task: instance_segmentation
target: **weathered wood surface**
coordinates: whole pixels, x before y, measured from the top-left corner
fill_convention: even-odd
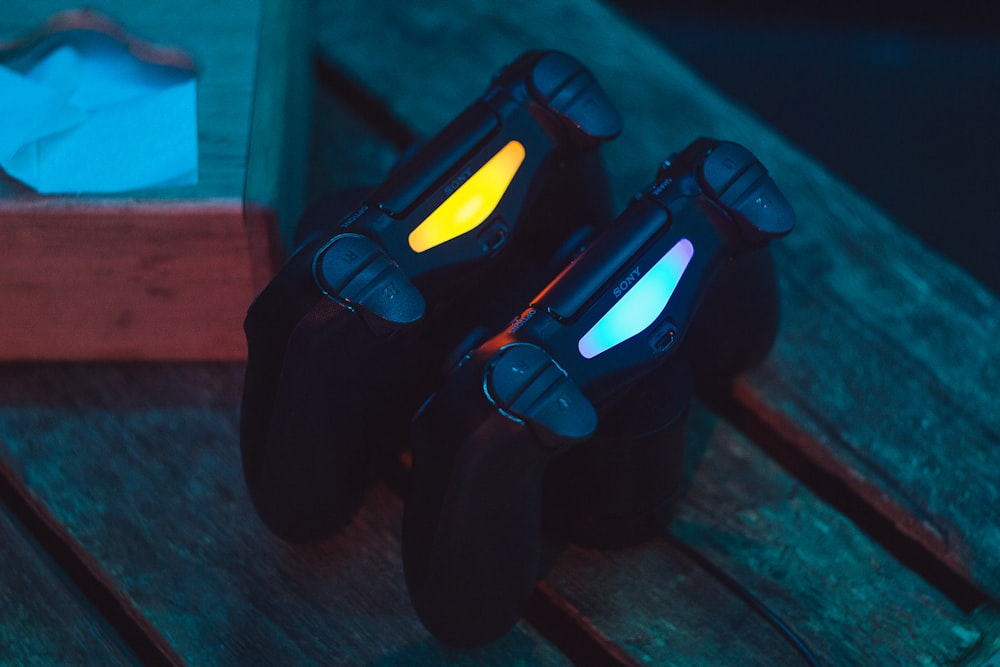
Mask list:
[[[403,589],[398,539],[401,501],[383,486],[372,492],[361,514],[344,534],[315,548],[290,548],[266,532],[254,516],[242,486],[236,443],[236,414],[241,378],[240,366],[23,366],[0,366],[0,455],[114,582],[131,606],[190,664],[268,664],[277,659],[332,664],[566,664],[561,656],[523,625],[498,644],[478,652],[450,651],[428,637],[413,616]],[[700,411],[692,422],[689,463],[695,477],[674,529],[679,536],[704,551],[747,584],[804,634],[828,664],[953,664],[988,638],[930,587],[903,568],[709,413]],[[567,547],[545,578],[549,585],[640,664],[727,664],[739,654],[751,663],[794,664],[795,656],[776,633],[700,570],[662,543],[614,553]]]
[[[242,206],[237,203],[119,203],[98,207],[62,206],[43,201],[33,204],[0,205],[0,243],[6,244],[0,275],[0,312],[4,313],[0,339],[0,359],[98,358],[115,359],[170,358],[181,359],[244,358],[246,345],[240,326],[253,293],[247,242],[242,221]]]
[[[820,501],[809,489],[789,476],[722,419],[696,405],[689,426],[686,467],[689,487],[670,530],[672,534],[706,556],[763,600],[811,646],[823,665],[962,665],[997,637],[995,628],[980,627],[924,581],[875,544],[847,519]],[[804,664],[788,643],[745,604],[664,539],[636,548],[602,553],[576,548],[567,549],[545,579],[641,664],[682,665]]]
[[[400,148],[388,143],[380,131],[361,115],[347,106],[345,98],[349,93],[337,90],[338,81],[328,81],[317,86],[314,102],[313,121],[307,201],[314,202],[339,190],[360,186],[373,187],[382,181],[399,157]],[[317,73],[321,80],[329,74],[321,70]],[[295,229],[287,229],[288,234]]]
[[[0,457],[62,525],[69,536],[90,554],[132,609],[188,664],[278,664],[395,665],[428,664],[563,665],[569,662],[551,645],[523,624],[500,643],[479,651],[452,651],[427,636],[410,607],[403,584],[398,537],[402,502],[384,486],[374,489],[360,515],[343,534],[314,548],[291,548],[270,534],[252,511],[240,471],[237,416],[243,371],[240,365],[0,365]]]
[[[0,555],[3,565],[0,569],[0,665],[7,667],[26,665],[136,665],[140,664],[98,611],[91,606],[66,578],[59,568],[25,531],[16,519],[0,508]]]
[[[240,365],[122,366],[0,365],[0,457],[115,583],[130,607],[188,663],[451,664],[565,664],[566,658],[523,623],[503,641],[481,652],[449,651],[428,637],[412,615],[403,589],[398,553],[399,498],[382,486],[373,491],[362,513],[344,535],[312,548],[290,548],[266,533],[252,512],[239,473],[235,418],[242,379]],[[811,390],[802,449],[821,441],[812,420],[824,411],[826,382],[844,384],[843,357],[821,358],[807,324],[840,312],[883,326],[873,348],[871,332],[849,329],[862,341],[843,340],[869,374],[910,353],[926,358],[953,352],[948,339],[910,346],[901,336],[892,294],[863,295],[856,315],[851,300],[840,296],[840,310],[830,311],[834,277],[859,275],[871,247],[906,254],[909,264],[877,271],[934,270],[974,303],[982,301],[965,277],[916,246],[871,208],[752,119],[717,97],[671,58],[595,4],[483,4],[406,6],[324,2],[318,27],[328,59],[384,99],[395,116],[430,135],[481,91],[493,69],[527,47],[552,46],[579,55],[593,68],[624,112],[627,132],[607,154],[620,200],[647,181],[661,158],[699,133],[741,140],[762,156],[799,211],[801,226],[779,247],[785,315],[781,340],[763,370],[740,381],[735,394],[742,403],[783,418],[793,410],[770,399],[760,374],[803,372],[832,376]],[[829,664],[983,664],[996,659],[1000,624],[988,606],[967,617],[753,448],[729,426],[702,410],[695,413],[689,447],[691,487],[672,530],[735,574],[800,631]],[[663,541],[611,553],[566,547],[546,574],[546,594],[583,615],[569,619],[611,640],[638,664],[798,664],[799,659],[776,632]],[[342,163],[325,154],[313,192],[381,177],[394,152],[365,136],[356,120],[344,114],[343,132],[320,130],[343,147]],[[923,441],[901,440],[904,431],[878,424],[885,416],[858,399],[871,424],[827,423],[830,439],[863,427],[890,434],[879,445],[920,455]],[[854,489],[876,489],[912,517],[928,499],[908,502],[888,470]],[[938,420],[944,418],[925,389],[911,397],[915,406]],[[974,482],[969,498],[990,497],[979,489],[989,470],[962,470]],[[915,382],[906,369],[889,365],[885,382]],[[832,191],[852,217],[842,219],[824,208]],[[630,64],[633,75],[597,57],[613,53]],[[847,470],[834,445],[818,451]],[[793,277],[807,269],[816,284],[799,285]],[[972,551],[987,570],[996,554]],[[949,388],[961,374],[941,371]],[[973,516],[958,505],[949,519]],[[954,437],[968,438],[969,417]],[[977,516],[995,527],[989,507]],[[933,297],[941,292],[934,277],[927,287]],[[381,57],[388,42],[401,49]],[[952,452],[955,468],[967,465]]]
[[[954,664],[973,659],[979,647],[1000,636],[996,628],[982,627],[956,609],[945,597],[899,563],[752,446],[729,425],[704,409],[696,410],[689,432],[689,489],[672,532],[705,553],[760,596],[813,645],[824,665]],[[586,623],[623,652],[623,664],[703,665],[734,664],[797,664],[801,659],[781,636],[745,604],[663,539],[634,549],[607,552],[571,547],[564,548],[545,577],[541,593],[570,608],[571,621]],[[321,88],[318,92],[320,140],[312,161],[318,173],[314,188],[319,192],[377,180],[391,165],[395,152],[372,137],[374,133]],[[361,145],[353,154],[347,137]]]
[[[198,87],[199,179],[197,185],[137,190],[119,194],[42,196],[4,176],[0,182],[0,240],[5,260],[0,268],[0,309],[6,316],[0,336],[0,359],[243,359],[246,351],[241,326],[247,303],[273,272],[275,243],[273,230],[281,216],[297,216],[301,208],[308,121],[308,40],[303,39],[305,4],[277,0],[246,0],[228,4],[100,1],[87,4],[116,22],[134,38],[184,50],[195,63]],[[25,37],[56,12],[80,6],[70,0],[16,1],[0,15],[0,42]]]
[[[275,234],[288,229],[299,218],[306,203],[306,194],[310,168],[309,154],[313,89],[311,34],[311,2],[267,1],[261,2],[261,22],[254,87],[252,121],[249,140],[244,197],[249,226],[256,222],[252,216],[271,216],[248,232],[264,229],[272,232],[273,236],[259,239],[251,236],[251,251],[268,255],[256,267],[269,269],[266,274],[254,276],[255,293],[264,287],[280,265],[282,257],[289,249],[290,235]]]
[[[396,114],[427,135],[437,130],[462,106],[479,94],[493,70],[527,48],[558,48],[580,57],[594,72],[625,117],[624,135],[606,148],[609,170],[619,203],[648,181],[663,158],[701,134],[735,140],[751,148],[765,163],[799,215],[799,226],[775,246],[782,296],[783,322],[777,345],[763,367],[736,382],[736,403],[818,465],[843,479],[853,491],[958,572],[997,596],[1000,592],[1000,462],[993,454],[1000,432],[1000,304],[977,283],[906,235],[870,204],[745,111],[719,95],[664,50],[599,3],[521,1],[499,5],[481,0],[454,3],[443,1],[411,7],[365,2],[322,3],[318,20],[321,51],[329,61],[366,85]]]

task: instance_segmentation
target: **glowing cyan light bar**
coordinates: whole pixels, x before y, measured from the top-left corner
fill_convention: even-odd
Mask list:
[[[408,239],[410,247],[418,254],[468,232],[481,225],[495,209],[525,157],[525,148],[517,141],[511,141],[491,158],[410,233]]]
[[[681,239],[623,295],[579,341],[578,348],[583,357],[590,359],[638,334],[652,324],[663,311],[676,288],[694,253],[693,244],[687,239]]]

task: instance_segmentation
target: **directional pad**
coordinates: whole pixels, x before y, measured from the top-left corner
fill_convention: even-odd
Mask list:
[[[597,428],[597,413],[578,387],[544,350],[536,346],[522,343],[508,346],[496,354],[486,369],[486,389],[492,399],[502,410],[526,422],[542,427],[563,441],[575,441],[591,436]]]
[[[412,323],[420,319],[425,311],[425,303],[421,294],[404,275],[398,266],[371,240],[358,234],[343,234],[334,238],[318,252],[314,262],[314,273],[319,287],[328,295],[351,306],[358,306],[386,321],[402,324]]]

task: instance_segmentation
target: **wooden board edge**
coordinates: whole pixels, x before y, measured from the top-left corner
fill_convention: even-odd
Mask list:
[[[72,581],[110,623],[140,659],[146,664],[182,667],[184,663],[168,642],[133,604],[126,593],[115,586],[113,578],[104,572],[93,556],[83,547],[55,517],[42,501],[37,498],[10,467],[0,459],[0,497],[15,513],[39,542],[64,569]]]
[[[88,200],[35,197],[0,201],[0,214],[7,223],[0,234],[6,248],[3,304],[10,314],[0,350],[0,361],[154,360],[159,361],[242,361],[246,354],[240,322],[253,294],[252,271],[264,276],[271,268],[254,268],[249,246],[262,232],[247,232],[242,200],[227,198],[176,201],[100,199]],[[202,269],[209,275],[201,292],[191,273]],[[184,229],[192,239],[188,247]]]
[[[311,65],[312,41],[309,30],[312,4],[290,0],[261,0],[261,23],[244,191],[244,201],[255,203],[250,209],[255,212],[260,205],[274,210],[279,243],[279,256],[291,250],[291,232],[305,205],[308,178],[312,107],[314,93],[313,70]]]
[[[252,286],[254,295],[259,294],[277,273],[283,263],[283,254],[279,226],[279,213],[270,206],[247,201],[244,210],[244,220],[247,234]]]
[[[974,576],[967,566],[968,556],[959,536],[902,504],[882,489],[877,482],[868,479],[848,463],[838,458],[830,448],[818,440],[813,433],[797,425],[787,416],[775,410],[755,392],[754,388],[747,380],[738,377],[733,384],[729,404],[715,404],[715,408],[728,419],[753,433],[752,440],[760,447],[764,440],[776,440],[781,447],[787,448],[802,457],[809,463],[845,485],[850,492],[868,508],[892,524],[903,535],[923,547],[945,568],[966,584],[973,598],[980,592]]]

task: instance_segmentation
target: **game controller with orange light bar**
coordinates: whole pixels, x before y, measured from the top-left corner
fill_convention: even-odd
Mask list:
[[[575,59],[555,51],[526,52],[496,75],[485,93],[440,132],[401,161],[382,184],[357,201],[326,200],[309,210],[300,225],[312,231],[249,308],[245,323],[249,353],[239,427],[244,475],[256,510],[271,530],[290,542],[326,538],[350,520],[369,488],[379,456],[394,457],[408,437],[410,418],[435,385],[445,360],[475,319],[492,327],[503,323],[495,305],[528,298],[556,274],[546,262],[580,240],[583,229],[610,220],[610,198],[598,147],[619,134],[622,120],[589,71]]]
[[[676,488],[658,488],[656,479],[680,479],[679,472],[660,475],[645,469],[678,464],[692,372],[734,372],[766,353],[776,327],[778,309],[768,242],[792,231],[794,212],[760,162],[747,149],[733,143],[699,139],[663,164],[653,184],[638,194],[620,216],[501,332],[470,350],[454,368],[448,381],[421,409],[414,421],[412,472],[403,525],[404,568],[410,597],[424,625],[439,638],[454,645],[480,645],[498,638],[515,623],[538,578],[543,505],[564,501],[563,492],[602,498],[602,521],[588,524],[589,517],[573,517],[580,526],[626,523],[661,504]],[[601,422],[640,401],[656,406],[634,415],[662,412],[666,416],[654,437],[612,437]],[[722,332],[703,332],[713,349],[688,343],[703,316]],[[739,285],[720,293],[716,284],[732,284],[734,274]],[[718,365],[723,358],[737,360],[729,369]],[[572,457],[597,440],[581,460]],[[571,460],[570,475],[559,468]],[[614,541],[635,541],[635,535]]]

